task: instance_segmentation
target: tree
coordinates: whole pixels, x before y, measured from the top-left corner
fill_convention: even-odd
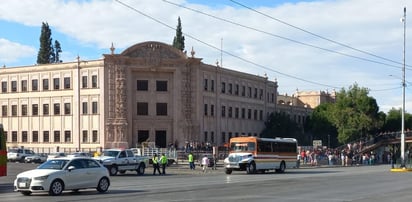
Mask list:
[[[322,140],[323,145],[327,145],[332,147],[337,146],[338,141],[337,140],[337,128],[333,125],[330,111],[334,108],[333,103],[323,103],[315,108],[310,117],[306,120],[305,130],[312,138],[310,139],[317,140]]]
[[[387,115],[386,116],[385,123],[382,128],[381,132],[394,132],[401,131],[401,125],[402,121],[401,112],[401,108],[397,109],[393,108],[390,110],[389,110]],[[405,130],[412,129],[412,115],[408,113],[405,113]]]
[[[40,46],[37,59],[37,63],[39,64],[43,64],[56,63],[61,62],[60,59],[59,55],[62,51],[60,43],[56,40],[53,47],[52,41],[53,41],[51,36],[52,34],[51,30],[47,22],[42,22],[41,32],[40,39]]]
[[[182,29],[180,17],[178,17],[178,24],[176,30],[176,35],[173,40],[173,47],[174,47],[182,51],[184,50],[185,46],[184,41],[185,39],[182,32]]]
[[[305,140],[301,138],[303,137],[303,131],[301,126],[296,123],[295,121],[291,120],[289,116],[283,113],[275,112],[277,113],[271,113],[268,118],[268,119],[265,123],[265,128],[260,135],[261,137],[268,138],[285,137],[289,137],[296,138],[301,144],[305,144]]]

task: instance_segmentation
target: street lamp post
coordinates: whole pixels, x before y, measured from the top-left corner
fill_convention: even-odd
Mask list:
[[[402,111],[401,138],[401,168],[405,168],[405,136],[404,132],[405,122],[405,85],[406,87],[405,80],[405,56],[406,36],[406,7],[404,7],[404,14],[402,20],[404,27],[404,33],[403,54],[403,58],[402,77]]]

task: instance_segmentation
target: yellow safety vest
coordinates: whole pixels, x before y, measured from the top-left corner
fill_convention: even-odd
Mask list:
[[[152,158],[153,164],[158,164],[158,157],[157,156]]]

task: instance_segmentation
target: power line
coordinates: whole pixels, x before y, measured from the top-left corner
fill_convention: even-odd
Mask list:
[[[201,40],[186,33],[183,33],[184,35],[209,47],[216,50],[221,51],[226,54],[236,58],[245,62],[256,66],[269,71],[274,72],[287,77],[302,81],[313,84],[332,88],[336,88],[338,89],[339,87],[334,86],[320,83],[301,78],[278,71],[264,66],[251,61],[231,53],[220,48],[207,43]],[[173,30],[175,30],[175,28],[151,16],[127,4],[119,0],[115,0],[115,1],[124,6],[160,24]]]
[[[330,49],[324,48],[314,45],[303,42],[297,40],[282,36],[262,30],[252,27],[238,23],[233,21],[218,17],[214,15],[209,14],[202,11],[198,10],[188,7],[166,0],[162,0],[162,1],[172,5],[192,11],[221,21],[248,29],[261,33],[274,37],[289,41],[295,43],[313,48],[319,49],[324,51],[333,53],[365,61],[386,66],[394,67],[402,70],[402,66],[399,66],[386,63],[361,57],[348,54],[337,51]],[[350,48],[358,51],[362,51],[352,48]],[[389,60],[391,62],[397,63],[397,62]]]

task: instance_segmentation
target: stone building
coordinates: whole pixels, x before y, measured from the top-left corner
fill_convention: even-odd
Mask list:
[[[7,134],[7,147],[30,147],[39,152],[49,152],[57,150],[69,152],[76,150],[93,151],[100,148],[123,147],[134,147],[144,142],[153,142],[160,147],[174,146],[181,147],[189,143],[208,143],[212,145],[223,145],[231,137],[243,135],[259,135],[263,128],[265,119],[269,113],[276,111],[277,103],[277,82],[264,77],[257,76],[202,63],[200,58],[196,58],[193,49],[189,56],[167,44],[156,42],[144,42],[130,47],[119,54],[115,54],[113,46],[110,54],[105,54],[103,59],[55,64],[0,68],[0,80],[2,89],[0,95],[1,114],[0,119]]]

